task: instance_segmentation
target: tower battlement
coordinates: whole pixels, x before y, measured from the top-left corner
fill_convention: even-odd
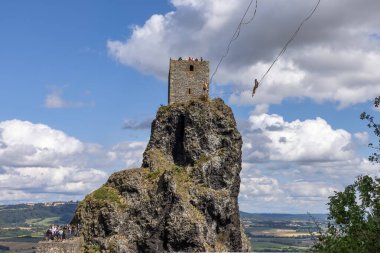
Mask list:
[[[192,99],[201,97],[203,96],[208,97],[209,91],[209,62],[204,60],[194,60],[190,58],[183,61],[181,58],[177,60],[170,60],[169,74],[168,81],[168,105],[178,102],[186,102]]]

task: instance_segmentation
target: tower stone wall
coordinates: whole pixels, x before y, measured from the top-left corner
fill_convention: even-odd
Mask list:
[[[172,60],[171,58],[170,62],[168,84],[168,104],[172,104],[178,102],[186,102],[192,99],[197,98],[204,96],[208,97],[209,91],[209,62],[204,60],[200,61],[190,60]]]

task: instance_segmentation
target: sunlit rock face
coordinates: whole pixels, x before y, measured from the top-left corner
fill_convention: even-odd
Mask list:
[[[84,251],[113,252],[153,252],[200,251],[249,251],[249,244],[243,232],[240,222],[237,198],[239,192],[241,163],[241,150],[242,142],[231,109],[220,99],[210,101],[194,100],[184,103],[176,103],[169,106],[161,106],[153,123],[150,140],[144,154],[142,168],[132,169],[114,173],[102,187],[90,194],[80,203],[72,223],[81,223],[85,244]]]

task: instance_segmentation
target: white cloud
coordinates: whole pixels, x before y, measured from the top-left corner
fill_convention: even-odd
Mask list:
[[[252,81],[256,78],[260,79],[277,54],[303,18],[310,12],[316,2],[297,0],[285,1],[269,0],[259,2],[257,14],[253,22],[242,27],[240,36],[232,45],[230,53],[221,66],[214,80],[219,84],[232,85],[233,91],[229,101],[238,104],[264,104],[279,103],[284,99],[290,97],[307,97],[319,102],[324,101],[338,102],[340,108],[367,101],[380,91],[380,75],[376,68],[380,63],[380,48],[377,37],[380,24],[377,11],[380,7],[380,2],[367,0],[362,1],[348,0],[341,0],[322,2],[316,13],[304,26],[285,54],[272,70],[258,90],[254,98],[251,97]],[[188,56],[202,56],[210,60],[212,71],[223,53],[228,42],[249,1],[219,0],[171,0],[175,10],[164,15],[154,14],[141,26],[134,26],[132,36],[127,41],[109,40],[107,44],[110,55],[120,62],[162,79],[167,79],[168,63],[169,57]],[[252,16],[253,8],[247,18]]]
[[[84,194],[93,189],[94,186],[104,182],[108,174],[102,171],[88,168],[62,167],[28,167],[12,168],[8,168],[5,168],[6,173],[0,176],[0,182],[3,187],[14,190],[25,190],[49,193],[53,193],[58,192],[67,193]]]
[[[264,114],[268,112],[269,106],[268,104],[257,104],[255,107],[254,111],[251,113],[254,115],[259,115]]]
[[[252,212],[304,212],[327,212],[328,197],[332,195],[337,191],[343,190],[346,185],[352,184],[357,176],[365,174],[379,177],[380,173],[376,164],[372,164],[364,158],[360,157],[357,149],[368,141],[368,134],[364,132],[359,132],[352,135],[343,129],[334,129],[322,118],[303,120],[286,121],[281,115],[252,112],[242,132],[243,138],[243,168],[241,176],[241,191],[239,197],[239,204],[242,210]]]
[[[140,167],[142,160],[142,155],[144,151],[146,146],[146,142],[125,142],[114,145],[112,148],[108,153],[108,156],[114,160],[121,160],[125,163],[127,167],[131,168],[132,167]]]
[[[244,200],[245,199],[256,198],[260,199],[264,201],[279,201],[279,195],[283,195],[283,191],[279,187],[278,180],[268,177],[252,177],[246,176],[241,179],[240,194],[240,198]]]
[[[363,145],[368,145],[369,141],[369,137],[368,132],[358,132],[354,134],[355,139],[357,140],[358,144]]]
[[[248,175],[243,172],[241,184],[240,188],[239,203],[241,210],[252,212],[295,212],[299,213],[314,212],[326,212],[326,204],[329,196],[333,195],[338,189],[330,183],[314,181],[292,180],[289,182],[280,181],[274,177],[255,175],[257,176],[252,176]]]
[[[84,143],[77,139],[69,136],[61,131],[53,129],[43,124],[36,124],[26,121],[14,120],[0,122],[0,183],[1,187],[0,194],[0,203],[13,203],[21,201],[43,201],[80,199],[87,193],[98,187],[105,182],[110,173],[116,170],[140,166],[145,142],[125,142],[114,145],[114,147],[107,149],[97,144]]]
[[[167,35],[165,32],[165,27],[172,16],[172,13],[168,13],[166,16],[158,15],[153,15],[145,24],[143,30],[139,26],[134,27],[133,34],[129,40],[127,45],[119,41],[108,41],[107,46],[109,50],[109,54],[122,63],[129,65],[133,65],[140,70],[146,73],[153,73],[160,77],[166,76],[167,68],[162,67],[168,65],[168,57],[169,51],[168,46],[164,45],[165,38]],[[152,44],[160,44],[161,48],[158,50]]]
[[[328,197],[334,195],[334,192],[343,190],[345,186],[354,182],[355,177],[361,174],[367,174],[373,176],[380,176],[377,166],[372,164],[365,160],[357,159],[353,161],[325,162],[308,162],[304,163],[294,162],[276,162],[268,161],[264,163],[243,163],[243,169],[241,175],[241,181],[239,199],[239,205],[241,210],[249,212],[278,212],[286,213],[327,212]]]
[[[352,145],[351,134],[342,129],[338,129],[334,130],[326,121],[318,117],[316,119],[303,121],[297,120],[290,122],[286,122],[283,117],[275,114],[270,115],[266,114],[256,115],[249,116],[250,128],[245,134],[243,150],[246,160],[254,162],[266,160],[291,161],[327,161],[344,160],[349,159],[354,156],[354,151]]]
[[[325,200],[330,196],[334,194],[334,191],[337,191],[337,189],[322,182],[299,181],[298,181],[290,183],[289,183],[285,185],[286,190],[288,191],[291,197],[296,198],[305,198],[314,199]]]
[[[327,209],[328,197],[334,195],[334,192],[343,190],[345,186],[354,182],[355,177],[361,174],[368,174],[374,176],[379,176],[378,167],[369,163],[364,160],[358,160],[348,162],[342,161],[338,163],[312,163],[306,164],[292,163],[289,169],[289,162],[275,163],[269,162],[259,170],[258,165],[253,164],[245,167],[242,173],[241,191],[239,197],[239,205],[241,210],[251,212],[269,212],[296,213],[317,212],[326,213]],[[253,176],[250,174],[253,170],[257,174]]]
[[[16,190],[2,189],[0,192],[0,203],[4,203],[4,204],[8,203],[12,204],[17,203],[23,203],[28,202],[32,199],[37,199],[39,198],[44,199],[41,195],[41,194],[30,193],[20,190]]]
[[[55,164],[60,159],[64,159],[66,156],[82,152],[84,148],[83,143],[76,139],[68,136],[62,132],[51,128],[42,124],[34,124],[30,122],[17,120],[11,120],[0,122],[0,139],[3,147],[0,150],[0,163],[4,166],[37,166],[45,164]]]

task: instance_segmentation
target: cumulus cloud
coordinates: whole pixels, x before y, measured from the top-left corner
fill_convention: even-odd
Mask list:
[[[142,155],[144,151],[146,146],[146,142],[123,142],[113,146],[111,150],[108,153],[109,157],[113,160],[119,160],[123,161],[126,166],[130,168],[133,167],[140,167],[142,160]]]
[[[370,163],[367,159],[355,157],[347,160],[338,161],[322,162],[315,162],[309,163],[305,162],[292,164],[292,168],[294,169],[291,173],[294,177],[306,179],[309,178],[313,178],[313,179],[332,183],[338,187],[338,186],[342,187],[349,184],[353,182],[355,177],[365,174],[379,177],[380,175],[377,165]]]
[[[380,2],[367,0],[361,1],[349,0],[323,1],[312,19],[307,22],[286,53],[273,69],[258,90],[254,100],[251,97],[252,81],[256,78],[260,79],[278,53],[302,20],[314,6],[315,2],[311,1],[295,0],[287,1],[269,0],[259,2],[257,14],[253,22],[243,27],[239,38],[233,43],[229,54],[215,77],[216,84],[231,85],[233,91],[230,97],[230,102],[238,104],[262,104],[279,103],[284,99],[290,97],[307,97],[317,101],[329,101],[338,102],[340,107],[344,107],[369,100],[375,94],[380,92],[380,75],[376,68],[380,63],[380,47],[378,38],[380,22],[377,11],[380,7]],[[118,61],[134,68],[162,79],[167,79],[168,63],[169,57],[190,56],[202,56],[211,60],[211,69],[213,69],[223,53],[228,42],[249,1],[219,0],[171,0],[174,10],[168,13],[152,15],[142,26],[134,26],[131,37],[124,41],[114,39],[107,42],[109,54]],[[254,13],[252,8],[247,19]]]
[[[269,106],[268,104],[257,104],[255,107],[254,111],[251,113],[254,115],[260,115],[268,112]]]
[[[353,144],[351,134],[342,129],[334,129],[323,119],[319,117],[315,119],[302,121],[298,120],[290,122],[285,121],[282,116],[274,114],[266,114],[256,115],[254,114],[249,117],[250,127],[245,134],[245,139],[243,149],[246,161],[256,162],[266,160],[277,161],[327,161],[344,160],[349,159],[354,156]]]
[[[253,212],[268,212],[269,209],[272,212],[295,212],[299,213],[314,212],[326,212],[326,208],[325,204],[330,196],[337,190],[333,183],[329,183],[317,181],[293,180],[289,182],[280,181],[273,177],[258,175],[254,176],[248,175],[243,172],[240,190],[239,201],[240,208],[243,210]]]
[[[346,185],[353,183],[355,177],[362,174],[366,174],[379,177],[380,174],[377,166],[363,159],[352,159],[354,160],[331,162],[291,162],[287,161],[279,162],[268,161],[264,163],[250,163],[244,162],[241,176],[241,180],[239,200],[239,205],[242,210],[250,212],[277,212],[294,213],[319,212],[323,213],[327,212],[327,208],[326,204],[329,196],[333,195],[335,191],[342,191]]]
[[[280,189],[279,184],[277,179],[263,176],[264,177],[251,177],[247,176],[242,178],[241,182],[240,193],[240,199],[247,200],[253,197],[266,201],[278,201],[278,197],[283,194],[283,191]]]
[[[322,182],[299,181],[298,181],[295,182],[289,183],[285,185],[285,187],[289,193],[291,197],[296,198],[306,198],[311,199],[309,198],[321,200],[319,199],[325,200],[334,193],[337,189]]]
[[[245,121],[242,131],[243,139],[243,168],[241,176],[241,190],[239,198],[239,204],[242,210],[254,212],[297,212],[327,212],[326,205],[329,196],[333,195],[335,191],[343,190],[346,185],[353,183],[356,176],[365,174],[380,177],[378,167],[359,155],[358,148],[368,142],[368,135],[365,131],[352,134],[342,129],[334,129],[322,118],[303,120],[286,121],[282,116],[275,114],[259,113],[261,109],[252,112],[248,121]]]
[[[31,122],[15,120],[6,121],[0,122],[0,137],[2,145],[0,149],[0,163],[4,166],[10,166],[14,167],[19,166],[37,166],[45,164],[54,164],[59,159],[75,153],[80,153],[83,151],[84,147],[83,143],[76,139],[68,136],[62,132],[52,129],[44,124],[32,124]]]
[[[16,120],[0,121],[0,183],[1,187],[0,194],[0,203],[14,203],[20,201],[35,201],[72,200],[81,199],[84,195],[98,187],[105,181],[111,172],[124,168],[138,167],[141,163],[142,153],[146,143],[138,142],[125,142],[117,144],[110,148],[105,148],[95,143],[85,143],[60,131],[43,124],[36,124],[26,121]]]

